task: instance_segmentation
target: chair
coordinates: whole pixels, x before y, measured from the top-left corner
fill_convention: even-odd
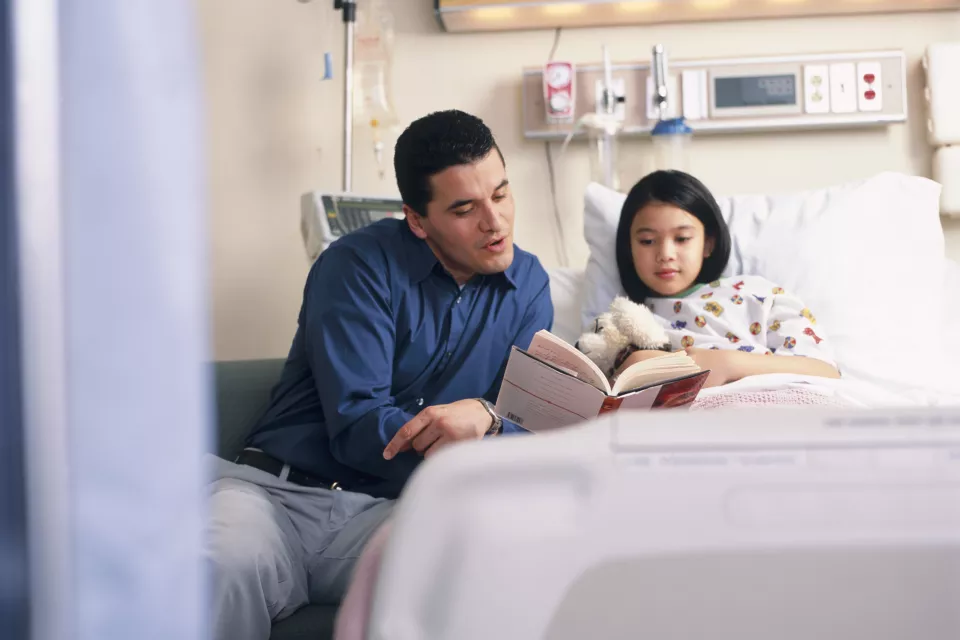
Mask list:
[[[242,448],[244,440],[250,429],[263,413],[268,405],[272,388],[278,380],[284,361],[280,359],[264,360],[224,361],[215,363],[217,422],[216,454],[225,459],[233,460]],[[329,605],[307,605],[291,616],[274,624],[270,640],[324,640],[332,637],[337,607]]]

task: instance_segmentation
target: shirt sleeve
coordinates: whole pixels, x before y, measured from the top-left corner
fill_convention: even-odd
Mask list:
[[[522,325],[514,340],[512,345],[525,349],[529,348],[534,335],[541,330],[551,330],[554,317],[554,309],[548,280],[545,276],[545,282],[528,308],[524,316]],[[503,364],[491,388],[484,397],[492,403],[496,403],[502,383],[503,376],[510,353],[508,352],[505,356]],[[514,422],[502,417],[504,434],[524,433],[530,433]]]
[[[816,358],[837,367],[830,346],[821,329],[817,327],[816,318],[797,296],[786,293],[775,293],[767,320],[766,335],[767,347],[777,355],[796,355]]]
[[[303,316],[306,351],[324,413],[332,454],[338,461],[362,472],[389,480],[404,482],[421,459],[414,451],[405,452],[388,461],[383,458],[383,449],[401,427],[414,416],[395,407],[395,398],[391,396],[393,363],[396,337],[388,280],[388,266],[382,252],[366,252],[362,255],[351,246],[335,245],[326,250],[309,275]]]

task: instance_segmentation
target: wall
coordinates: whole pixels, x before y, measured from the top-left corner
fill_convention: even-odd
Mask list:
[[[338,190],[341,184],[342,100],[342,27],[328,0],[199,0],[201,36],[205,51],[213,233],[212,272],[216,357],[227,359],[283,356],[294,331],[307,264],[299,233],[299,196],[312,189]],[[691,168],[719,193],[783,191],[824,186],[889,170],[929,176],[931,151],[925,142],[920,59],[927,43],[960,38],[960,11],[859,17],[752,21],[563,31],[556,56],[584,63],[599,59],[601,42],[610,45],[613,60],[644,60],[655,42],[664,42],[673,59],[893,48],[904,49],[910,57],[910,123],[877,130],[728,136],[698,139]],[[402,124],[433,110],[456,107],[476,113],[492,127],[506,156],[518,206],[516,236],[518,244],[538,254],[547,267],[559,264],[543,143],[525,141],[521,134],[518,80],[522,66],[542,64],[551,49],[554,33],[442,34],[432,13],[432,0],[390,0],[396,22],[395,99]],[[570,264],[583,265],[587,254],[581,231],[582,194],[589,175],[583,147],[575,147],[556,164],[561,212]],[[395,193],[390,154],[384,179],[379,178],[365,132],[357,131],[354,191],[373,193]],[[949,255],[960,260],[960,223],[945,222]],[[322,51],[336,53],[336,79],[322,82]],[[646,142],[631,141],[622,150],[627,165],[645,153]]]

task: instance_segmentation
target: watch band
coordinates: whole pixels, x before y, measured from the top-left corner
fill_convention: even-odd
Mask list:
[[[496,413],[494,405],[485,399],[481,398],[477,398],[478,402],[480,402],[490,416],[492,421],[490,428],[486,431],[485,435],[498,435],[502,433],[503,425],[501,417]]]

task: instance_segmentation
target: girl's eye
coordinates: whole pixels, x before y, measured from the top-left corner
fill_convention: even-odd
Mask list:
[[[690,237],[680,237],[675,240],[679,243],[684,243],[689,241],[693,239]]]
[[[639,239],[639,244],[643,246],[652,246],[654,242],[650,239]]]

